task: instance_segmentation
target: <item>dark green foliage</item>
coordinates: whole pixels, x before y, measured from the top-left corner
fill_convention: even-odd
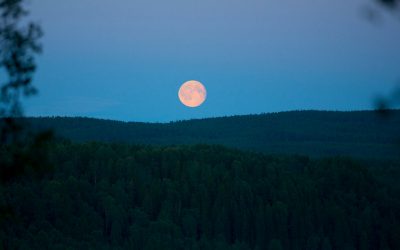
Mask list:
[[[0,184],[5,184],[10,181],[23,177],[27,175],[31,177],[39,177],[49,172],[52,168],[52,164],[48,156],[48,149],[53,138],[51,131],[46,131],[25,137],[25,142],[20,141],[12,143],[6,143],[1,146],[0,155]]]
[[[400,111],[392,111],[390,116],[383,117],[373,111],[353,112],[298,111],[256,115],[226,117],[165,123],[140,123],[82,118],[31,118],[30,121],[35,127],[54,128],[57,134],[77,142],[95,141],[161,145],[182,144],[219,144],[237,148],[277,154],[301,154],[313,156],[327,156],[346,155],[361,158],[398,158],[399,148],[398,142],[400,134]]]
[[[0,237],[0,249],[201,249],[236,249],[241,250],[260,249],[324,249],[400,249],[400,186],[397,181],[400,176],[399,166],[383,162],[378,166],[370,166],[345,158],[329,158],[315,160],[299,156],[275,157],[229,149],[219,146],[179,146],[157,147],[93,143],[77,144],[57,142],[53,144],[49,153],[57,168],[42,179],[20,179],[0,188],[0,206],[12,208],[1,218]]]

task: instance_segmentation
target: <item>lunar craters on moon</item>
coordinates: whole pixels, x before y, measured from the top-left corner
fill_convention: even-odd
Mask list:
[[[180,88],[178,94],[180,101],[185,105],[189,107],[197,107],[199,106],[205,101],[207,93],[205,87],[198,81],[192,80],[184,83]]]

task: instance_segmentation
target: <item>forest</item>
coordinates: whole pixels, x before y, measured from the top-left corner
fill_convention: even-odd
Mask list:
[[[297,111],[213,118],[161,123],[126,122],[88,118],[54,117],[31,118],[25,119],[36,129],[52,129],[60,137],[67,138],[75,142],[83,142],[96,141],[139,144],[164,145],[211,144],[217,144],[235,148],[275,154],[302,154],[316,157],[344,155],[364,159],[398,159],[398,152],[399,138],[395,136],[400,134],[400,110],[391,110],[389,114],[382,114],[372,111],[337,112],[329,111]]]
[[[40,171],[27,164],[23,175],[7,180],[6,185],[0,185],[0,207],[2,211],[0,221],[0,249],[215,249],[272,250],[287,249],[322,250],[345,249],[351,250],[382,249],[400,249],[400,169],[398,163],[384,160],[377,162],[359,161],[344,157],[311,158],[304,156],[278,156],[244,151],[213,145],[171,146],[144,146],[95,142],[75,143],[64,139],[46,142],[45,150],[41,151],[41,163],[46,158],[49,164],[47,168]],[[2,146],[0,152],[2,162],[12,162],[11,147]]]

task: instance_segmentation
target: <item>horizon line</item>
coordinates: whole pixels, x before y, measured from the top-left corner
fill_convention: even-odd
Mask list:
[[[166,124],[178,122],[182,122],[211,119],[228,118],[246,116],[252,116],[269,115],[286,113],[305,112],[331,112],[344,113],[367,112],[379,112],[379,109],[372,109],[350,110],[333,110],[311,109],[298,109],[292,110],[269,112],[253,113],[246,114],[242,114],[219,116],[213,116],[201,118],[194,118],[179,120],[172,120],[163,122],[159,121],[135,121],[123,120],[108,118],[96,117],[84,116],[76,115],[78,116],[60,115],[49,115],[45,116],[41,115],[37,116],[27,116],[15,117],[21,119],[29,119],[52,118],[72,118],[91,119],[96,120],[111,121],[125,123],[135,123],[158,124]],[[400,109],[396,108],[392,108],[388,109],[385,109],[385,111],[400,111]]]

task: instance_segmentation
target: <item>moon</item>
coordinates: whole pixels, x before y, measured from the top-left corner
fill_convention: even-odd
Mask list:
[[[180,100],[185,106],[193,108],[199,106],[206,100],[207,92],[204,86],[201,82],[195,80],[191,80],[186,82],[180,87],[178,94],[178,96]]]

